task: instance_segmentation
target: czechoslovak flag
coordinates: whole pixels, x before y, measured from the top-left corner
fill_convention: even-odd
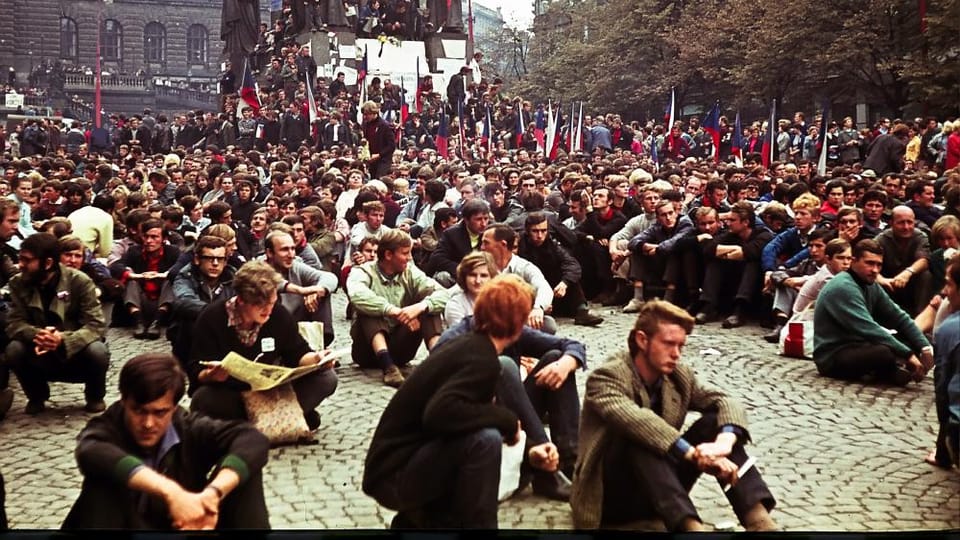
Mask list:
[[[254,115],[258,115],[261,105],[259,97],[257,84],[250,69],[248,62],[245,62],[243,79],[240,94],[242,102],[248,107],[253,109]]]

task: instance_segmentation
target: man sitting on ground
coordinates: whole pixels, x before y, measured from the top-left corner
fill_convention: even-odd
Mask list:
[[[536,292],[534,307],[530,312],[527,324],[535,329],[542,330],[550,334],[556,334],[557,328],[557,322],[546,313],[551,310],[554,297],[553,289],[545,277],[542,271],[530,262],[514,254],[514,250],[517,244],[518,236],[512,228],[502,223],[497,223],[487,227],[480,242],[483,251],[491,254],[500,272],[518,275],[534,288]]]
[[[99,412],[105,409],[106,375],[111,355],[103,339],[106,333],[105,321],[94,283],[86,274],[60,263],[58,241],[51,233],[37,233],[24,240],[19,254],[20,272],[9,281],[10,299],[6,331],[11,340],[5,350],[2,371],[13,370],[27,398],[26,413],[33,415],[43,412],[50,395],[49,381],[83,382],[87,412]]]
[[[901,385],[922,380],[933,364],[933,348],[909,315],[893,302],[878,282],[884,259],[884,249],[874,240],[863,240],[854,246],[850,269],[833,277],[821,290],[816,302],[814,324],[817,331],[814,336],[814,360],[821,375],[841,379],[853,380],[869,375]],[[897,330],[897,336],[892,335],[887,329]]]
[[[142,354],[124,364],[119,377],[120,399],[103,414],[89,421],[78,437],[76,457],[84,478],[80,493],[63,524],[64,529],[244,529],[265,529],[270,527],[262,485],[262,470],[268,459],[269,444],[266,437],[248,423],[216,420],[206,416],[187,412],[178,406],[185,389],[184,375],[176,360],[169,354]]]
[[[777,529],[769,514],[776,503],[756,467],[744,467],[749,458],[743,447],[750,440],[745,409],[727,395],[698,381],[692,368],[680,362],[681,352],[695,323],[689,314],[666,301],[654,300],[645,304],[628,336],[628,353],[619,353],[588,377],[580,428],[579,457],[571,498],[574,526],[581,529],[609,527],[641,519],[660,518],[671,532],[703,530],[703,523],[688,493],[697,479],[704,471],[731,488],[724,493],[747,531],[768,531]],[[679,432],[689,411],[701,412],[701,417],[684,433]]]
[[[349,299],[356,312],[356,318],[351,327],[352,359],[362,368],[379,368],[383,371],[383,383],[396,388],[403,384],[404,377],[398,369],[413,359],[422,341],[430,351],[442,332],[441,317],[449,292],[411,263],[412,240],[408,233],[393,228],[382,235],[377,251],[377,260],[355,266],[349,274],[346,287]]]
[[[603,322],[603,318],[590,313],[580,282],[581,278],[581,266],[551,235],[549,223],[544,212],[535,212],[527,215],[525,222],[525,233],[519,239],[518,255],[534,264],[543,274],[553,289],[554,300],[552,306],[552,313],[557,316],[574,316],[574,325],[594,326]]]

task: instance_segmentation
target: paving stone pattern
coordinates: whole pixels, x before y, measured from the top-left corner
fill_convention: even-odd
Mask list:
[[[843,383],[819,377],[812,362],[778,357],[775,347],[759,339],[764,330],[754,326],[725,331],[715,323],[697,327],[684,350],[684,360],[695,367],[700,378],[726,390],[747,405],[754,442],[749,448],[779,503],[773,517],[787,531],[893,531],[960,528],[960,474],[935,468],[922,462],[937,432],[932,377],[904,388]],[[382,385],[377,371],[361,370],[347,363],[339,369],[340,387],[321,407],[322,421],[316,444],[273,448],[264,478],[272,526],[279,529],[382,529],[394,514],[360,492],[364,456],[379,416],[394,391]],[[83,410],[82,386],[54,383],[48,410],[35,418],[24,415],[25,401],[15,379],[11,381],[17,396],[7,419],[0,423],[0,469],[6,478],[7,508],[11,528],[58,529],[79,491],[81,479],[73,456],[76,436],[89,417]],[[568,505],[534,496],[529,488],[500,505],[499,522],[502,528],[567,529],[573,526]],[[561,332],[587,343],[589,364],[594,367],[623,347],[634,317],[611,310],[598,310],[607,320],[597,328],[578,327],[561,318]],[[130,330],[110,328],[108,340],[113,357],[109,375],[107,402],[119,398],[116,388],[119,369],[125,360],[140,352],[168,350],[166,341],[138,341],[130,338]],[[706,523],[723,526],[737,522],[716,482],[703,477],[691,493]],[[345,297],[335,294],[336,348],[349,345],[348,322],[343,319]],[[577,373],[581,394],[587,373]]]

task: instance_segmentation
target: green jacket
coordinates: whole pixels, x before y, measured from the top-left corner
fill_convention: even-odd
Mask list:
[[[371,261],[352,268],[347,279],[347,292],[351,303],[359,314],[374,317],[380,317],[393,307],[402,308],[426,299],[429,305],[428,312],[432,314],[442,314],[450,292],[436,282],[413,264],[409,263],[404,272],[390,278],[380,272],[376,261]]]
[[[843,347],[858,344],[879,344],[888,346],[899,356],[906,357],[912,354],[917,354],[929,343],[914,323],[911,317],[889,298],[885,290],[877,283],[867,284],[857,279],[850,270],[838,274],[823,287],[816,301],[814,316],[814,348],[813,359],[821,370],[831,371],[834,353]],[[891,334],[888,329],[897,330],[897,337]]]
[[[106,325],[101,305],[96,293],[96,286],[86,274],[61,264],[57,292],[50,304],[48,312],[44,311],[39,289],[23,283],[23,274],[18,274],[11,279],[9,285],[11,299],[6,331],[10,338],[27,342],[32,342],[38,331],[47,326],[55,326],[63,335],[63,346],[68,358],[81,351],[91,343],[104,337],[106,333]]]

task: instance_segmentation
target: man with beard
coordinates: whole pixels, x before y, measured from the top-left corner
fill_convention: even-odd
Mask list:
[[[19,256],[20,274],[11,279],[9,285],[11,298],[6,330],[11,339],[5,350],[4,369],[13,369],[28,400],[25,413],[35,415],[45,410],[45,403],[50,397],[49,381],[83,382],[87,412],[103,412],[107,369],[109,365],[110,355],[105,343],[106,325],[93,281],[83,273],[59,263],[59,249],[56,237],[48,233],[37,233],[24,240]]]

